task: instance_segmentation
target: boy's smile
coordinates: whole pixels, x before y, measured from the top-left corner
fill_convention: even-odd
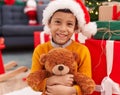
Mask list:
[[[74,15],[71,13],[57,12],[52,16],[51,22],[49,24],[50,30],[52,35],[52,39],[53,39],[55,43],[62,45],[64,44],[69,40],[70,40],[71,37],[74,32],[75,28],[76,19]]]
[[[61,39],[65,39],[67,36],[67,34],[57,33],[56,32],[56,37],[60,38]]]

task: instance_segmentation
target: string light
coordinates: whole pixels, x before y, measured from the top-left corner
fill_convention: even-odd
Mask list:
[[[95,14],[98,15],[98,11],[96,11]]]
[[[87,7],[90,14],[91,20],[94,21],[98,20],[98,16],[99,14],[98,9],[101,4],[99,1],[95,0],[85,0],[85,3]]]
[[[108,2],[111,2],[111,0],[108,0]]]

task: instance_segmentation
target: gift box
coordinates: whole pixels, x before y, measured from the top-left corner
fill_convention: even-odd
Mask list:
[[[0,0],[0,5],[3,5],[4,3],[4,1]]]
[[[96,39],[100,39],[109,40],[107,39],[112,40],[120,40],[120,21],[96,21],[98,30],[97,33],[92,37]]]
[[[120,95],[120,62],[119,58],[120,54],[120,43],[119,41],[103,40],[87,39],[85,42],[85,44],[88,48],[90,52],[91,56],[92,66],[92,77],[96,84],[96,88],[92,95]],[[112,93],[114,94],[109,94]]]
[[[15,0],[15,5],[26,5],[26,1],[24,0]]]
[[[103,5],[99,7],[99,21],[103,21],[116,20],[120,20],[120,3],[119,2],[115,3],[113,2],[109,2],[105,5]]]
[[[5,47],[4,43],[1,43],[0,44],[0,74],[4,74],[5,72],[3,60],[2,55],[2,51]],[[0,41],[1,42],[2,42],[2,37]]]

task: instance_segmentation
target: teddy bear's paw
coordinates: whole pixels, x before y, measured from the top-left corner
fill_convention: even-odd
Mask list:
[[[82,91],[86,94],[92,94],[94,92],[95,88],[95,82],[91,79],[92,80],[87,80],[87,82],[83,83],[81,83],[81,87]]]
[[[86,85],[84,86],[81,87],[81,88],[84,94],[92,94],[94,92],[95,88],[95,86],[93,85],[87,85],[89,86]]]
[[[86,94],[90,94],[94,92],[93,91],[95,90],[95,82],[93,81],[94,80],[89,77],[83,74],[79,73],[78,72],[75,76],[75,79],[77,83],[81,88],[82,92]]]
[[[37,71],[33,73],[31,73],[27,76],[26,80],[28,85],[33,89],[37,91],[41,88],[39,87],[41,83],[46,77],[43,75],[46,75],[46,73],[43,69],[43,71]]]

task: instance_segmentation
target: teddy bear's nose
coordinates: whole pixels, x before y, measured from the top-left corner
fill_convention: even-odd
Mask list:
[[[63,66],[59,66],[58,69],[59,70],[61,71],[65,68]]]

